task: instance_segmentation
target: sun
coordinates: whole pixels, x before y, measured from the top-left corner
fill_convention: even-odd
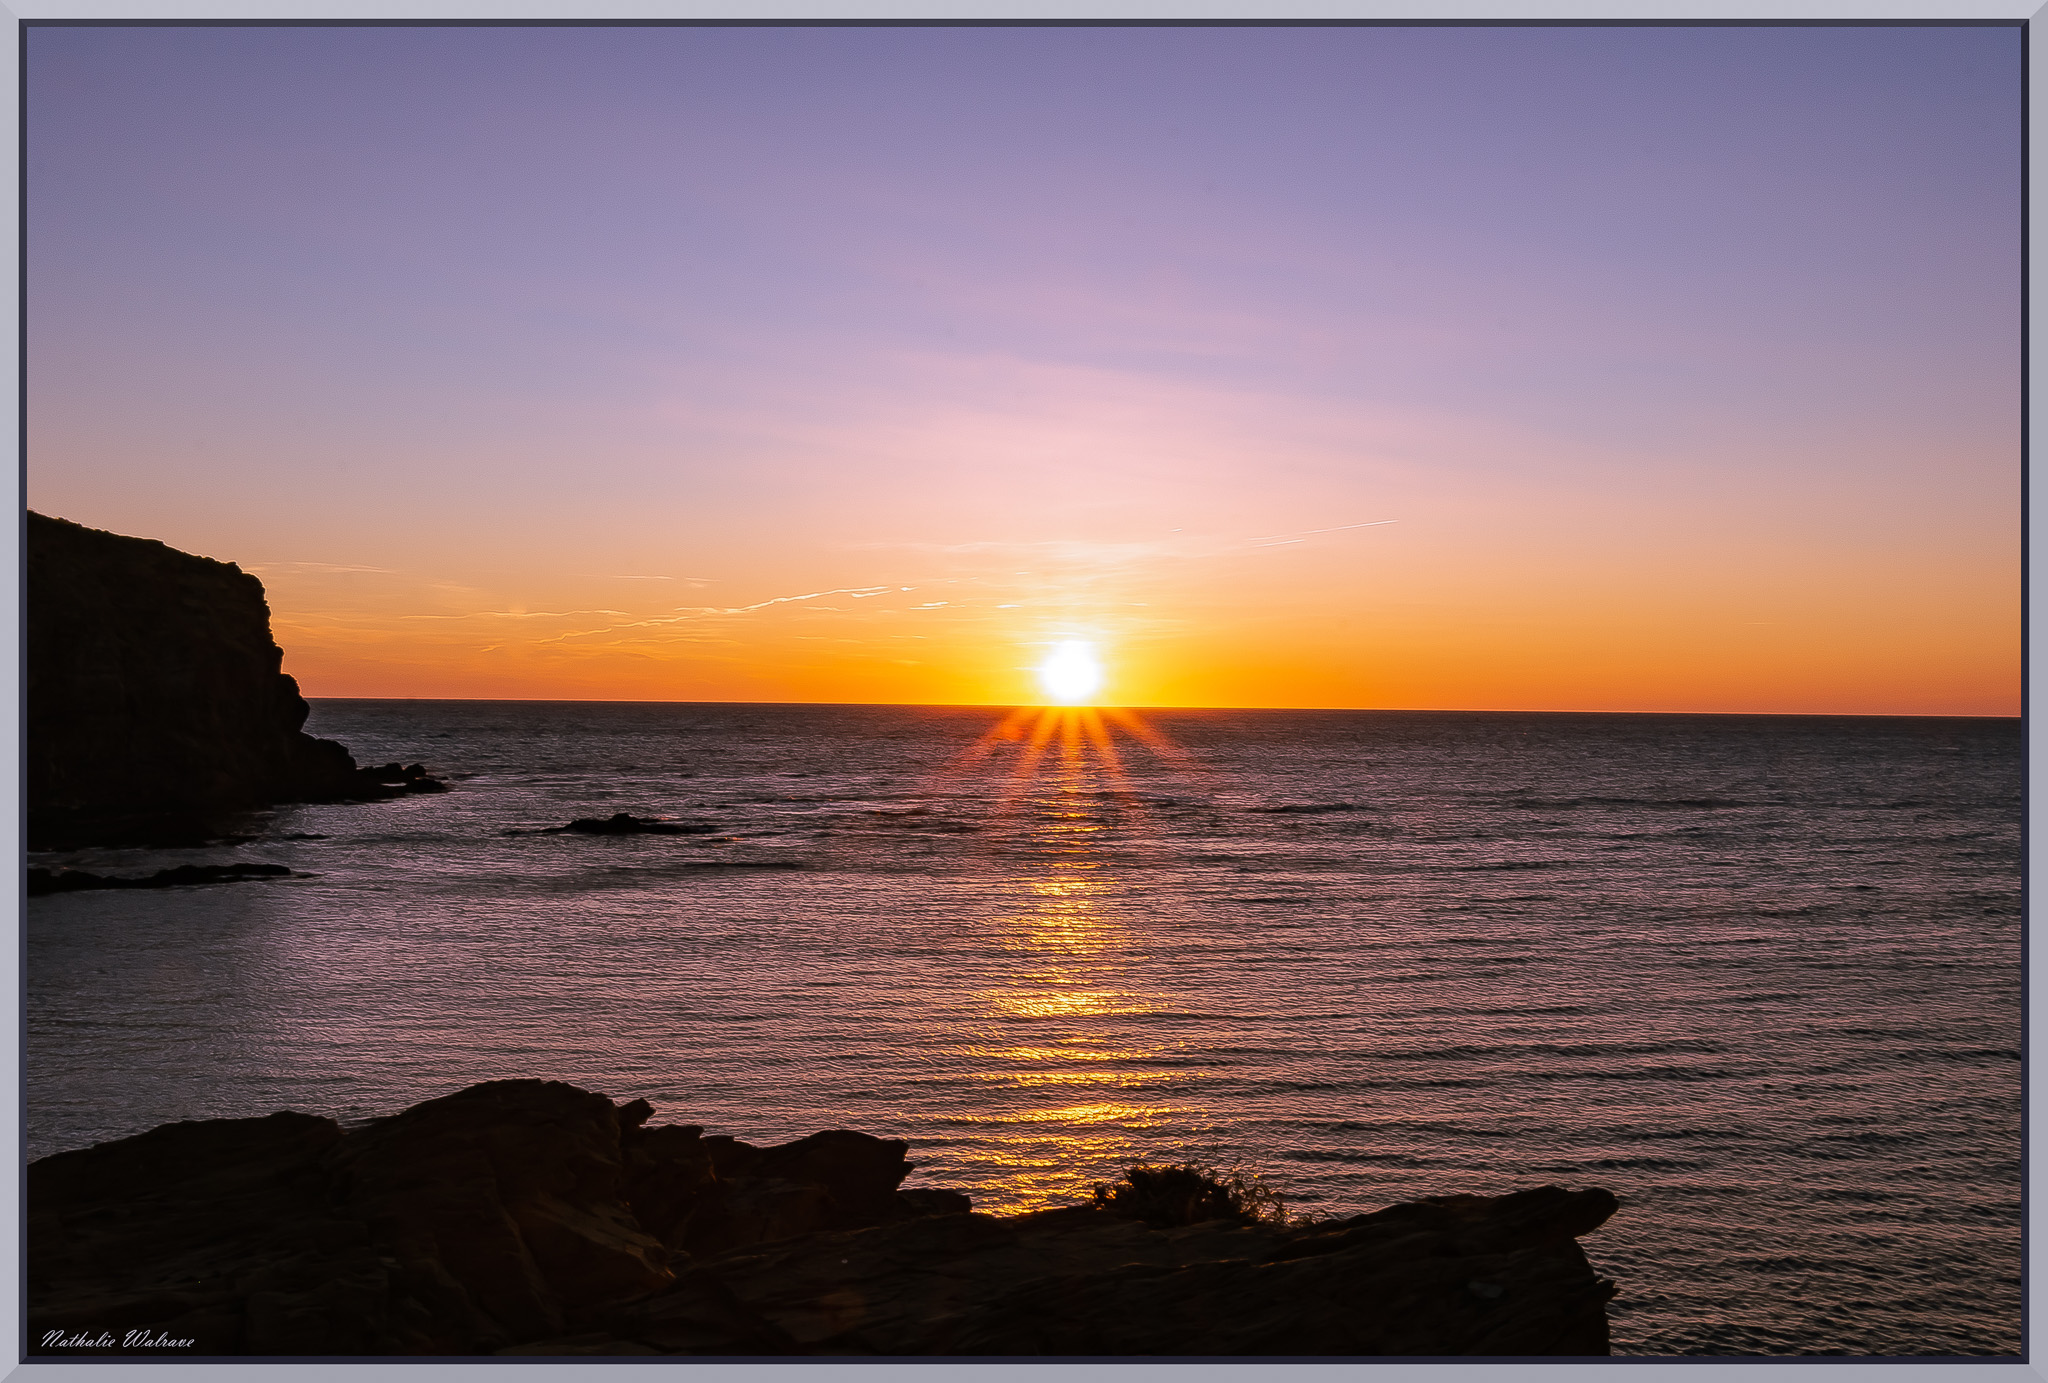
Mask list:
[[[1103,682],[1103,672],[1092,645],[1079,639],[1059,643],[1038,670],[1041,682],[1049,698],[1061,704],[1081,704],[1092,698]]]

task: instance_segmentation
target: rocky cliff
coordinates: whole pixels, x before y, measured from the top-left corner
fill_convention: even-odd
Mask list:
[[[685,1125],[647,1127],[651,1108],[540,1080],[477,1085],[353,1132],[306,1114],[182,1123],[34,1163],[27,1170],[29,1356],[93,1354],[311,1356],[672,1354],[726,1356],[1543,1356],[1607,1354],[1605,1303],[1613,1294],[1575,1242],[1615,1212],[1610,1192],[1543,1187],[1495,1197],[1442,1196],[1337,1221],[1296,1225],[1209,1220],[1164,1230],[1087,1205],[1005,1218],[972,1213],[966,1197],[940,1190],[903,1190],[906,1144],[839,1130],[764,1149]]]
[[[234,565],[177,551],[160,542],[117,535],[30,513],[26,533],[26,737],[24,750],[31,849],[176,833],[211,814],[280,802],[385,795],[387,789],[366,778],[342,745],[302,733],[309,707],[282,666],[260,582]]]

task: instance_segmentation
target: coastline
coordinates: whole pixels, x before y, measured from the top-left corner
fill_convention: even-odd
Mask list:
[[[1336,1220],[1288,1224],[1237,1203],[1117,1199],[1006,1218],[977,1214],[957,1192],[898,1188],[911,1168],[904,1145],[838,1129],[765,1149],[682,1125],[649,1125],[652,1110],[557,1083],[522,1079],[477,1085],[349,1133],[306,1114],[181,1123],[29,1165],[29,1357],[178,1354],[186,1358],[671,1355],[797,1357],[1245,1356],[1590,1357],[1609,1353],[1605,1303],[1615,1292],[1577,1245],[1619,1208],[1611,1192],[1543,1186],[1495,1196],[1442,1196]]]

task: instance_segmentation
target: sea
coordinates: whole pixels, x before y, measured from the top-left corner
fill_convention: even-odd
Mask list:
[[[31,1158],[187,1119],[304,1110],[354,1125],[489,1078],[545,1077],[657,1106],[656,1118],[765,1145],[836,1127],[910,1141],[914,1184],[957,1188],[992,1213],[1076,1203],[1134,1162],[1193,1161],[1257,1171],[1301,1217],[1338,1217],[1421,1196],[1558,1185],[1612,1189],[1622,1209],[1583,1246],[1621,1291],[1610,1307],[1616,1353],[1637,1356],[2012,1356],[2021,1352],[2021,729],[2016,719],[317,700],[308,727],[370,762],[423,762],[449,792],[250,813],[220,845],[33,855],[29,863],[140,874],[175,863],[275,862],[294,877],[198,887],[66,894],[27,900],[24,923],[26,1139]],[[593,836],[546,829],[621,812],[673,820],[690,834]]]

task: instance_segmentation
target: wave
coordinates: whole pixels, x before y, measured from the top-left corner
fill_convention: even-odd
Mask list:
[[[1578,862],[1559,860],[1541,861],[1510,861],[1485,864],[1447,866],[1457,872],[1486,872],[1532,870],[1575,867]]]
[[[1566,798],[1518,798],[1501,802],[1504,807],[1529,810],[1573,809],[1588,807],[1612,807],[1687,810],[1724,810],[1787,806],[1792,804],[1781,801],[1752,801],[1716,798],[1654,798],[1586,796]]]
[[[1692,1171],[1708,1169],[1708,1164],[1685,1160],[1636,1157],[1605,1158],[1584,1163],[1585,1169],[1596,1170]]]

